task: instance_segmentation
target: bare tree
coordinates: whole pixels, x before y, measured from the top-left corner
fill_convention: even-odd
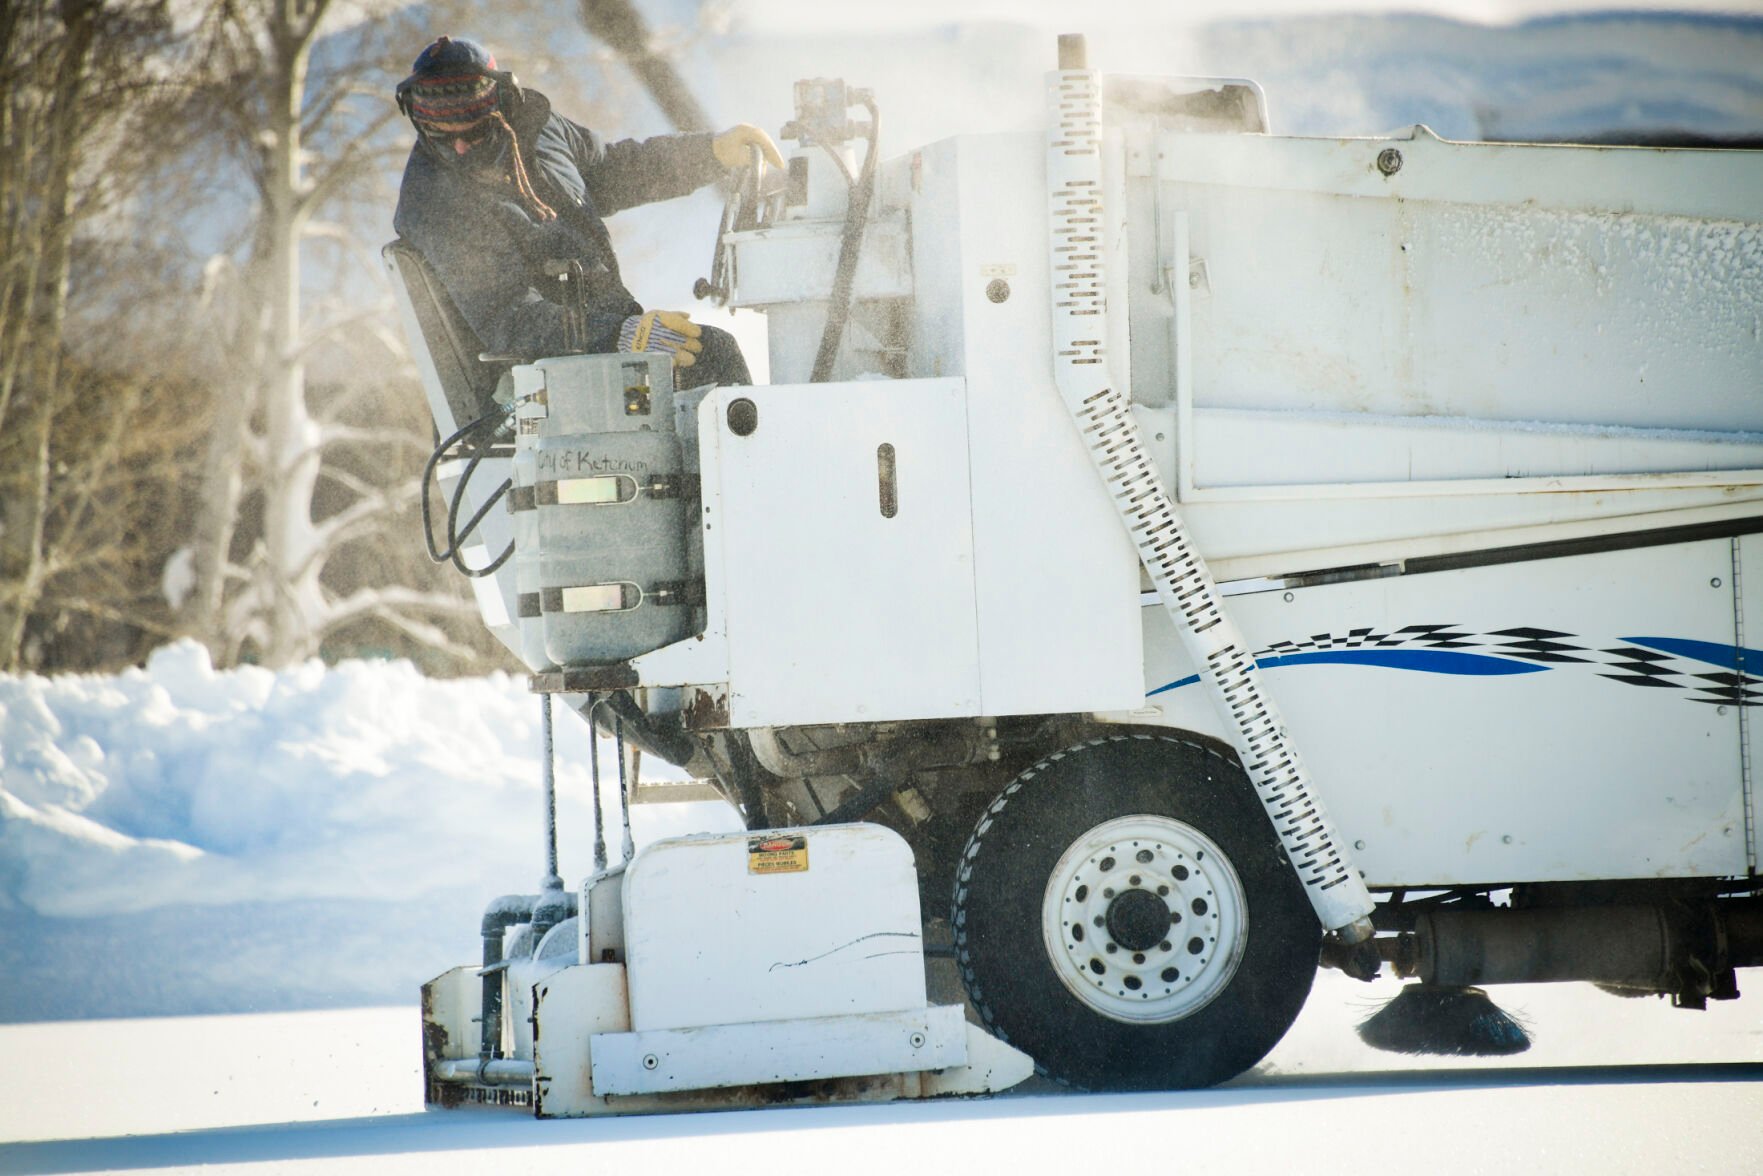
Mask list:
[[[192,545],[195,584],[188,607],[190,623],[222,661],[245,652],[275,666],[314,655],[337,630],[372,617],[423,643],[468,659],[476,656],[434,623],[436,618],[472,614],[470,601],[455,589],[401,585],[393,575],[341,588],[326,573],[339,551],[385,539],[389,527],[409,527],[398,509],[416,501],[415,479],[365,478],[326,462],[341,449],[364,446],[402,456],[405,469],[427,451],[423,434],[411,428],[349,421],[315,403],[310,366],[349,345],[355,390],[382,385],[408,369],[400,341],[386,327],[388,305],[371,261],[367,248],[343,217],[328,215],[375,191],[384,199],[384,177],[403,148],[388,131],[397,114],[386,96],[392,69],[384,22],[331,21],[332,0],[240,0],[216,10],[209,28],[207,109],[251,184],[256,210],[241,263],[218,257],[211,268],[211,307],[224,328],[236,376],[220,395],[207,448],[208,474]],[[307,258],[318,242],[346,261],[323,266],[323,278],[351,289],[351,298],[327,300],[315,293]],[[331,58],[316,76],[312,57],[322,44]]]
[[[118,208],[128,178],[140,176],[148,139],[133,132],[160,97],[140,64],[165,44],[168,27],[163,5],[150,0],[28,0],[0,11],[0,516],[0,668],[19,670],[39,665],[43,648],[77,618],[95,623],[66,642],[81,644],[89,656],[128,658],[134,650],[131,635],[157,623],[150,617],[124,623],[158,570],[148,545],[159,520],[175,519],[180,492],[172,439],[190,423],[190,412],[166,414],[168,384],[156,388],[123,363],[106,363],[100,347],[86,345],[82,313],[125,290],[100,243],[102,224]],[[104,339],[114,344],[128,333],[120,322]]]
[[[210,320],[220,325],[236,374],[218,399],[207,447],[207,475],[191,549],[195,585],[186,619],[222,662],[248,654],[271,665],[317,654],[334,635],[365,623],[472,665],[484,647],[465,588],[384,553],[417,551],[410,511],[419,501],[414,475],[431,439],[417,397],[393,407],[385,389],[411,376],[371,245],[359,236],[369,207],[390,208],[390,184],[411,142],[388,95],[407,62],[434,34],[482,15],[438,3],[416,14],[389,0],[338,11],[332,0],[232,0],[215,9],[207,27],[205,71],[213,79],[204,105],[253,188],[256,214],[237,261],[218,258],[210,270]],[[525,67],[572,88],[573,72],[539,47],[549,40],[555,5],[514,2],[499,8],[497,23]],[[338,287],[327,295],[316,275]]]
[[[711,123],[691,90],[668,56],[657,44],[647,23],[630,0],[579,0],[583,25],[591,35],[602,41],[619,56],[639,79],[668,120],[680,131],[693,132],[711,130]]]
[[[0,8],[0,669],[60,656],[64,665],[114,664],[179,631],[199,635],[222,663],[247,657],[273,664],[366,646],[406,652],[426,647],[468,669],[489,649],[466,591],[421,562],[415,480],[431,436],[377,262],[377,239],[410,138],[389,99],[390,85],[435,31],[474,31],[443,3],[416,11],[382,0],[339,10],[332,0],[211,0],[209,9],[179,8],[184,36],[171,38],[164,0],[26,0]],[[574,113],[606,126],[574,84],[582,77],[604,97],[629,100],[618,79],[534,49],[551,38],[558,8],[545,0],[513,0],[497,14],[500,44]]]

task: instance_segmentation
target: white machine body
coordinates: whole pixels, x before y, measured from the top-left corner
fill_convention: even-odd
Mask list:
[[[1321,141],[1127,127],[1111,132],[1110,303],[1131,330],[1110,356],[1132,387],[1142,438],[1258,660],[1367,881],[1377,886],[1746,872],[1763,846],[1750,812],[1752,725],[1741,628],[1763,616],[1762,534],[1727,534],[1763,512],[1763,158],[1753,153],[1455,144],[1433,138]],[[1225,721],[1199,688],[1171,689],[1195,672],[1166,617],[1140,597],[1139,567],[1048,374],[1046,212],[1022,194],[1044,184],[1041,138],[1006,135],[950,140],[884,166],[883,194],[910,214],[915,280],[907,379],[714,391],[698,410],[710,621],[702,638],[635,659],[645,682],[690,686],[718,699],[734,727],[1084,710],[1226,737]],[[1502,661],[1471,662],[1440,636],[1410,635],[1408,653],[1342,652],[1356,634],[1430,625],[1464,632]],[[899,513],[879,511],[876,451],[894,446]],[[743,397],[759,404],[759,429],[739,438],[725,427],[728,404]],[[764,230],[739,243],[737,275],[769,246]],[[1387,177],[1375,161],[1392,149],[1403,163]]]
[[[694,732],[1046,715],[1191,732],[1242,746],[1243,723],[1213,693],[1166,583],[1148,574],[1054,372],[1055,351],[1090,348],[1129,402],[1127,420],[1261,689],[1279,704],[1268,725],[1302,755],[1348,898],[1335,928],[1364,913],[1365,890],[1631,879],[1754,878],[1763,849],[1757,801],[1763,622],[1763,152],[1446,143],[1422,128],[1392,139],[1292,139],[1265,134],[1259,110],[1234,129],[1163,118],[1159,101],[1221,82],[1103,78],[1097,186],[1094,338],[1054,329],[1071,281],[1051,248],[1047,135],[956,137],[882,163],[843,343],[828,382],[807,383],[845,220],[817,199],[762,228],[727,234],[729,303],[771,314],[773,385],[680,390],[670,419],[696,492],[689,536],[695,631],[618,665],[620,685],[673,693]],[[544,1115],[741,1105],[747,1086],[790,1081],[843,1083],[839,1097],[880,1098],[998,1089],[1029,1074],[1028,1058],[926,1000],[917,892],[906,844],[876,825],[850,825],[663,841],[581,891],[575,948],[508,965],[507,1062],[479,1058],[477,972],[454,971],[425,988],[431,1090],[490,1099],[519,1087]],[[477,584],[487,623],[537,672],[547,661],[513,564]],[[581,356],[515,368],[516,416],[535,418],[616,357]],[[432,366],[423,371],[438,424],[462,425]],[[473,510],[508,471],[493,458],[464,498]],[[511,524],[492,511],[479,565],[507,542]]]

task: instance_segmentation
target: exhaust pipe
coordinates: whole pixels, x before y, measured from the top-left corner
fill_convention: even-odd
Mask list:
[[[1690,1004],[1737,994],[1731,970],[1763,965],[1763,900],[1745,899],[1510,910],[1429,912],[1418,916],[1413,934],[1392,941],[1396,973],[1433,985],[1452,986],[1581,981],[1646,992],[1669,993]]]

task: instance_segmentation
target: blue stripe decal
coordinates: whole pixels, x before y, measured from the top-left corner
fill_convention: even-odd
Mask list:
[[[1456,651],[1429,649],[1345,649],[1315,651],[1257,659],[1257,664],[1263,668],[1314,662],[1348,664],[1366,664],[1389,668],[1451,675],[1498,676],[1539,672],[1551,668],[1546,665],[1494,656]]]
[[[1763,667],[1763,650],[1752,649],[1696,640],[1660,637],[1624,637],[1620,639],[1631,644],[1739,671],[1739,660],[1742,653],[1745,665],[1754,671]]]
[[[1262,669],[1310,663],[1355,664],[1431,673],[1474,676],[1501,676],[1542,672],[1551,666],[1493,656],[1453,651],[1426,649],[1343,649],[1316,651],[1255,659]],[[1192,675],[1148,692],[1154,695],[1199,682],[1199,675]]]

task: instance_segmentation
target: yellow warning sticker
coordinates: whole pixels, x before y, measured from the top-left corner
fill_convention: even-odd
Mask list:
[[[776,874],[808,871],[809,867],[807,841],[805,835],[784,835],[751,836],[748,840],[748,870],[750,874]]]

